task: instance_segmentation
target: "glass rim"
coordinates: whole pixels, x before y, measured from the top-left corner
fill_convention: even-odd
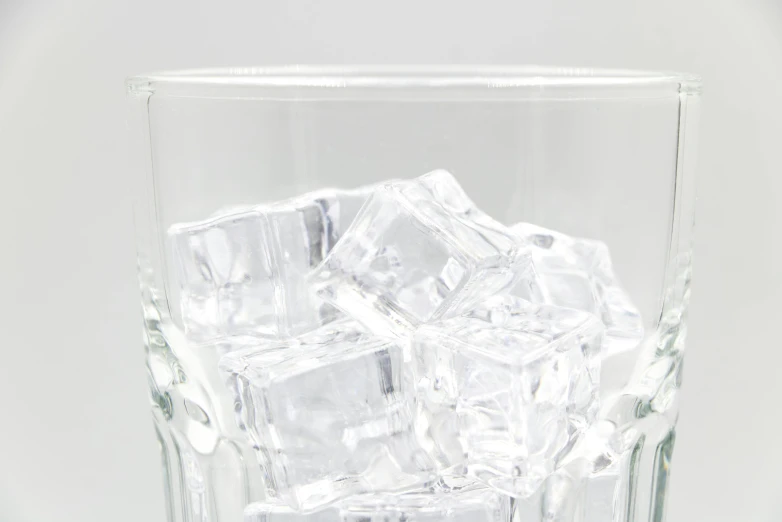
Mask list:
[[[209,97],[238,90],[245,92],[254,90],[295,92],[295,98],[321,98],[325,92],[342,92],[356,89],[362,92],[417,90],[445,92],[458,91],[511,92],[529,97],[540,95],[569,98],[598,91],[609,97],[623,98],[648,97],[654,92],[698,94],[701,89],[701,78],[694,74],[668,71],[523,65],[358,65],[344,66],[330,65],[284,65],[280,66],[212,68],[175,70],[132,76],[125,80],[128,93],[160,93],[174,96]]]

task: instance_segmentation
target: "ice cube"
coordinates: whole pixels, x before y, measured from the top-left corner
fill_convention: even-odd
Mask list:
[[[438,461],[440,467],[458,469],[466,465],[468,473],[489,485],[512,496],[530,495],[553,470],[557,461],[594,419],[598,408],[599,352],[604,328],[597,318],[583,311],[547,305],[535,305],[519,298],[505,295],[491,298],[464,315],[423,326],[413,336],[413,356],[416,368],[418,404],[416,426],[424,446]]]
[[[549,487],[543,494],[549,501],[549,505],[556,508],[568,507],[568,511],[574,510],[579,516],[570,518],[587,522],[599,522],[605,520],[611,520],[624,511],[620,505],[625,483],[621,478],[630,474],[630,460],[636,435],[632,430],[618,429],[615,423],[605,420],[597,420],[579,439],[566,458],[560,462],[560,472],[569,471],[569,475],[575,478],[570,496],[575,502],[569,498],[564,499]]]
[[[336,310],[313,295],[305,285],[305,278],[312,268],[321,262],[348,227],[370,193],[368,188],[348,191],[323,190],[267,206],[237,208],[229,213],[202,222],[176,225],[169,230],[172,243],[183,326],[188,337],[195,340],[205,341],[228,335],[294,335],[317,327],[335,318]]]
[[[532,301],[583,310],[597,315],[606,327],[604,355],[608,356],[636,347],[644,335],[643,323],[639,312],[621,286],[614,273],[608,247],[600,241],[571,237],[561,233],[526,223],[520,223],[511,227],[531,249],[533,264],[538,279],[530,285],[530,280],[523,281],[514,288],[511,293]]]
[[[515,499],[512,522],[582,522],[583,518],[576,516],[582,514],[583,482],[577,476],[573,476],[564,469],[560,469],[547,477],[539,488],[531,496]],[[614,519],[609,515],[606,519],[599,519],[603,522],[609,522]]]
[[[424,484],[434,478],[434,464],[416,441],[413,426],[414,396],[412,370],[405,354],[405,345],[398,340],[371,336],[349,320],[339,320],[294,339],[277,340],[226,355],[220,362],[220,369],[229,375],[229,381],[240,405],[239,422],[248,433],[266,473],[270,494],[281,499],[293,509],[311,511],[352,495],[368,492],[397,490]]]
[[[583,481],[583,515],[582,521],[587,522],[602,522],[606,520],[613,520],[616,515],[622,512],[623,507],[619,505],[623,492],[622,469],[618,466],[614,466],[588,476]]]
[[[442,480],[430,488],[393,495],[363,495],[351,498],[340,504],[343,522],[508,522],[510,518],[511,498],[471,481],[462,480],[456,485]]]
[[[584,475],[573,469],[560,468],[547,478],[538,490],[528,497],[515,499],[513,522],[537,522],[541,521],[560,522],[609,522],[613,520],[628,520],[621,517],[625,507],[621,505],[623,486],[619,466],[614,466],[596,473]]]
[[[338,508],[331,507],[312,513],[300,513],[286,505],[270,501],[249,504],[244,511],[244,522],[342,522]]]
[[[442,478],[430,487],[394,494],[382,493],[353,496],[333,506],[306,514],[298,512],[287,506],[273,501],[250,504],[245,510],[245,522],[470,522],[510,522],[511,499],[467,478]]]
[[[376,190],[359,213],[351,227],[325,260],[310,276],[314,287],[321,297],[376,332],[388,335],[405,335],[424,322],[448,315],[455,315],[485,298],[510,287],[529,263],[529,257],[523,254],[510,230],[478,210],[451,175],[444,171],[435,171],[412,181],[390,183]]]
[[[219,337],[222,333],[234,334],[256,333],[276,334],[278,326],[275,317],[275,272],[268,245],[271,241],[268,223],[262,211],[246,210],[197,223],[175,225],[169,231],[172,242],[180,299],[182,322],[187,335],[197,340]]]

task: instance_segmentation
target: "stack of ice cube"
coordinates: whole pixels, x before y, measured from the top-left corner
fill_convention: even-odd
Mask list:
[[[540,489],[596,419],[601,353],[618,341],[629,343],[641,334],[639,315],[615,279],[606,246],[525,224],[506,227],[477,208],[449,172],[435,171],[417,178],[348,191],[325,190],[269,205],[231,211],[199,223],[176,225],[170,231],[182,323],[188,338],[199,343],[241,339],[240,346],[219,363],[236,403],[237,422],[256,451],[265,477],[268,502],[248,507],[247,521],[470,520],[509,521],[507,497],[528,497]]]

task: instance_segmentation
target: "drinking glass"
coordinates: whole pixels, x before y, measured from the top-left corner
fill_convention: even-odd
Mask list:
[[[599,418],[618,431],[623,451],[615,478],[602,480],[599,473],[571,492],[570,506],[563,515],[551,507],[551,491],[513,501],[516,522],[563,520],[646,522],[662,520],[675,437],[689,289],[700,79],[688,74],[571,68],[509,67],[288,67],[197,70],[136,76],[127,81],[132,151],[132,175],[136,182],[135,222],[147,371],[155,431],[159,443],[168,518],[171,522],[240,521],[246,505],[265,498],[264,474],[252,445],[237,423],[234,400],[217,368],[220,357],[232,348],[222,342],[199,342],[184,328],[183,291],[170,231],[179,224],[202,221],[218,213],[277,201],[321,189],[349,189],[397,179],[410,179],[439,168],[449,171],[479,208],[506,226],[525,221],[573,236],[600,240],[609,247],[615,273],[643,319],[644,340],[602,358]]]

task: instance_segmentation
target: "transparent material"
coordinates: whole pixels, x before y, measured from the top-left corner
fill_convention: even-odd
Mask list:
[[[556,414],[562,444],[528,459],[530,434],[498,449],[490,443],[480,447],[493,456],[482,489],[509,507],[488,512],[486,520],[619,522],[662,521],[675,434],[689,292],[695,161],[700,79],[683,74],[520,67],[284,68],[192,71],[133,77],[127,83],[134,178],[138,181],[135,211],[147,371],[170,522],[221,522],[246,520],[279,520],[263,513],[277,482],[289,481],[298,506],[357,493],[373,506],[372,493],[429,473],[429,459],[442,457],[408,433],[422,421],[391,415],[394,427],[381,421],[386,412],[410,401],[405,342],[393,336],[382,343],[361,340],[367,322],[395,332],[419,332],[432,357],[444,351],[482,360],[483,354],[461,348],[458,324],[447,342],[432,341],[431,330],[451,306],[451,290],[473,275],[481,299],[504,291],[506,271],[492,256],[467,249],[458,228],[432,239],[419,222],[443,224],[427,207],[438,195],[410,196],[415,190],[376,186],[391,180],[409,180],[439,169],[449,172],[460,187],[442,208],[523,237],[524,251],[512,260],[517,268],[532,259],[538,284],[513,287],[512,294],[561,312],[545,324],[593,313],[606,326],[599,373],[569,346],[557,356],[545,352],[558,343],[540,342],[542,373],[563,367],[591,368],[580,396],[552,395],[551,407],[525,406],[518,433],[551,433],[535,420]],[[383,261],[384,273],[401,281],[393,294],[377,290],[373,308],[351,300],[375,272],[334,279],[351,244]],[[300,334],[345,323],[345,309],[359,314],[358,340],[338,332],[340,346],[318,358]],[[383,247],[358,241],[352,222],[380,212],[386,205],[411,229],[372,219],[362,226],[384,240]],[[539,389],[522,378],[530,372],[524,356],[508,354],[487,367],[513,368],[507,390]],[[276,407],[289,423],[280,437],[262,436],[260,413],[248,419],[249,403],[259,412]],[[363,431],[336,431],[335,410],[322,407],[328,400],[360,416]],[[478,317],[471,332],[495,344],[504,325]],[[479,252],[513,249],[487,232]],[[416,266],[390,265],[380,252],[397,252]],[[449,275],[454,286],[435,292],[432,273]],[[473,418],[485,419],[479,389],[471,398]],[[261,344],[267,352],[249,364],[241,355]],[[443,423],[446,450],[459,445],[447,438],[454,421]],[[295,520],[319,520],[281,506]],[[282,453],[263,456],[273,440]],[[426,520],[394,509],[400,519]],[[276,361],[274,352],[288,350],[285,362]],[[412,282],[405,279],[413,269],[423,275]],[[354,512],[333,502],[327,510]],[[443,497],[443,513],[457,509]],[[578,397],[600,397],[584,407]],[[365,383],[372,379],[382,383],[382,391]],[[534,463],[534,481],[523,474]],[[334,469],[344,478],[330,483]],[[504,405],[490,414],[503,418]]]

